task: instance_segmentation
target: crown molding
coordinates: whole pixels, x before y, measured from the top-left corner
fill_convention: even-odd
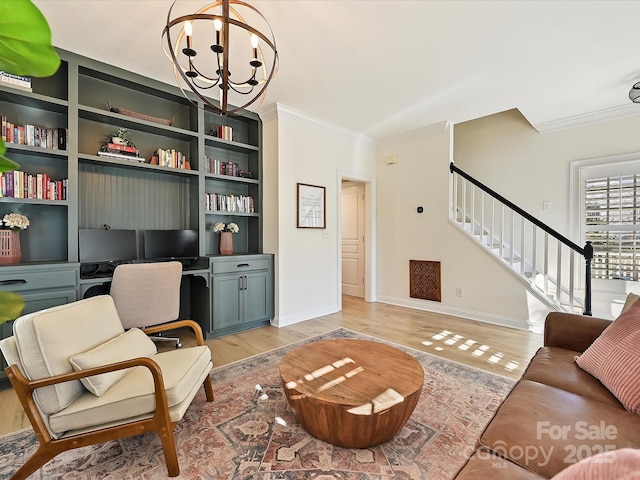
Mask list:
[[[539,133],[544,134],[591,124],[640,114],[640,105],[630,104],[618,106],[565,118],[544,122],[532,125]]]
[[[263,121],[266,122],[279,118],[287,117],[296,121],[304,122],[316,127],[319,127],[337,134],[366,143],[373,147],[377,146],[377,141],[369,136],[338,126],[330,122],[309,115],[280,103],[274,103],[264,108],[260,109],[258,113]]]

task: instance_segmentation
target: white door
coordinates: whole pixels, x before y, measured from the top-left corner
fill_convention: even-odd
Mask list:
[[[364,225],[364,184],[344,181],[342,185],[342,294],[364,298],[364,281],[365,249],[364,236],[365,232]]]

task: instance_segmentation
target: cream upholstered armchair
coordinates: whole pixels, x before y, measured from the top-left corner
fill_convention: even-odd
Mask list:
[[[0,341],[0,347],[9,365],[6,371],[40,442],[39,448],[14,475],[12,479],[24,479],[62,451],[155,430],[161,440],[169,476],[178,476],[179,470],[173,427],[183,416],[202,384],[208,401],[213,401],[213,391],[209,375],[212,368],[211,352],[204,342],[200,326],[191,320],[183,320],[152,328],[153,332],[188,327],[194,329],[197,345],[158,353],[154,344],[141,330],[134,328],[125,332],[111,296],[102,295],[22,316],[13,323],[13,336]]]

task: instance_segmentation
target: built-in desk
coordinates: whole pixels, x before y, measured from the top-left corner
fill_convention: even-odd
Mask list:
[[[208,328],[210,321],[209,286],[210,276],[208,257],[201,257],[183,267],[180,297],[180,319],[191,319],[197,322],[205,332]],[[112,279],[112,271],[100,271],[96,273],[81,273],[78,288],[78,299],[109,293]]]

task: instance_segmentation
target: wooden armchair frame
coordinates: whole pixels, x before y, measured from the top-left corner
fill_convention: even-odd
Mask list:
[[[36,452],[12,475],[11,480],[21,480],[26,478],[50,460],[63,451],[106,442],[106,441],[153,431],[157,433],[161,441],[169,477],[175,477],[180,473],[173,431],[175,424],[171,423],[162,373],[157,363],[150,358],[142,357],[66,374],[35,380],[28,380],[15,364],[8,367],[5,370],[32,426],[40,444]],[[108,372],[129,368],[135,366],[143,366],[150,370],[154,382],[156,410],[152,417],[59,439],[52,438],[32,396],[35,389]],[[181,320],[144,329],[148,334],[185,327],[191,328],[195,333],[197,345],[205,345],[201,329],[194,320]],[[207,401],[211,402],[215,399],[209,374],[203,383]]]

